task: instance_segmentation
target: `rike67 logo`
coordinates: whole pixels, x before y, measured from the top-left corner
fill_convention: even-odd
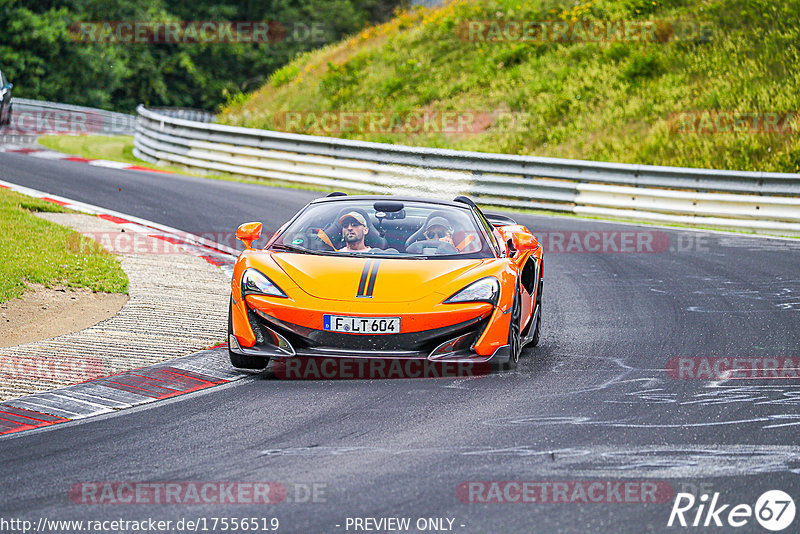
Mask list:
[[[697,500],[692,493],[677,493],[670,515],[667,526],[697,527],[724,526],[737,528],[747,525],[754,516],[758,523],[765,529],[772,531],[782,531],[791,525],[795,517],[796,510],[794,500],[786,493],[779,490],[770,490],[760,496],[752,508],[749,504],[723,504],[719,502],[720,493],[715,492],[709,503],[709,494],[703,494]]]

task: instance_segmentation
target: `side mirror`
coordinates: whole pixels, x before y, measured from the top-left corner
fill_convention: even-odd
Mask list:
[[[513,247],[518,251],[522,252],[534,250],[540,246],[538,241],[532,234],[526,233],[515,233],[511,235]]]
[[[236,238],[243,242],[247,249],[252,249],[252,243],[260,238],[262,227],[262,222],[249,222],[239,226],[236,231]]]

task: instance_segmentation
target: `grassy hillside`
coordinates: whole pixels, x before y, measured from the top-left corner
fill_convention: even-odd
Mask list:
[[[343,42],[305,54],[272,75],[264,87],[228,106],[220,116],[220,123],[412,145],[635,163],[800,173],[800,116],[779,117],[780,132],[769,126],[770,114],[800,111],[800,0],[530,0],[456,0],[442,7],[402,13],[388,23],[368,29]],[[496,32],[464,33],[470,21],[498,21],[502,29],[510,21],[562,21],[587,25],[589,20],[599,21],[655,21],[655,39],[604,40],[551,38],[523,42],[519,39],[494,39]],[[299,121],[286,120],[302,111],[383,112],[401,120],[393,126],[376,128],[359,124],[326,130],[315,120],[323,116],[305,113]],[[468,130],[447,128],[425,133],[405,122],[412,113],[440,113],[448,111],[480,117]],[[766,114],[768,133],[760,121],[754,129],[750,118],[731,126],[727,112]],[[735,131],[711,133],[718,118]],[[701,112],[687,123],[683,112]]]

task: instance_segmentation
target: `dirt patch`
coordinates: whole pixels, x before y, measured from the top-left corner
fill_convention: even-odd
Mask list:
[[[60,335],[79,331],[94,325],[117,314],[128,299],[128,295],[93,292],[86,289],[76,289],[57,286],[50,288],[35,284],[29,284],[29,291],[20,299],[13,299],[0,305],[0,347],[9,347],[50,338]]]

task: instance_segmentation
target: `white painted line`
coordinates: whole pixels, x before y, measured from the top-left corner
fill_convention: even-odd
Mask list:
[[[119,169],[127,169],[130,165],[130,164],[119,162],[107,160],[91,160],[87,164],[94,166],[110,168]]]
[[[114,388],[101,384],[96,381],[91,381],[71,386],[66,386],[68,390],[78,389],[78,394],[85,396],[96,396],[107,402],[114,402],[122,404],[122,407],[131,407],[149,402],[150,397]],[[92,391],[90,395],[85,391]],[[110,377],[101,377],[105,379]],[[23,399],[28,397],[22,397]]]
[[[41,150],[42,151],[31,152],[27,154],[31,156],[43,159],[53,159],[51,160],[60,159],[64,159],[64,155],[60,153],[51,151]]]
[[[86,411],[81,412],[72,418],[73,419],[85,418],[106,413],[114,412],[115,410],[106,406],[75,398],[74,396],[61,394],[57,391],[53,391],[53,397],[61,398],[72,403],[77,403],[80,405],[84,405],[88,407]]]
[[[87,401],[97,405],[109,407],[114,411],[114,409],[121,409],[133,406],[133,404],[124,402],[111,398],[108,396],[103,396],[76,391],[76,388],[71,388],[64,390],[69,397],[76,400],[87,399]],[[63,390],[55,390],[56,393]]]
[[[26,397],[4,401],[3,404],[39,412],[64,418],[73,419],[80,417],[82,415],[77,412],[69,411],[59,408],[51,404],[46,403],[42,397],[38,395],[34,397]]]

